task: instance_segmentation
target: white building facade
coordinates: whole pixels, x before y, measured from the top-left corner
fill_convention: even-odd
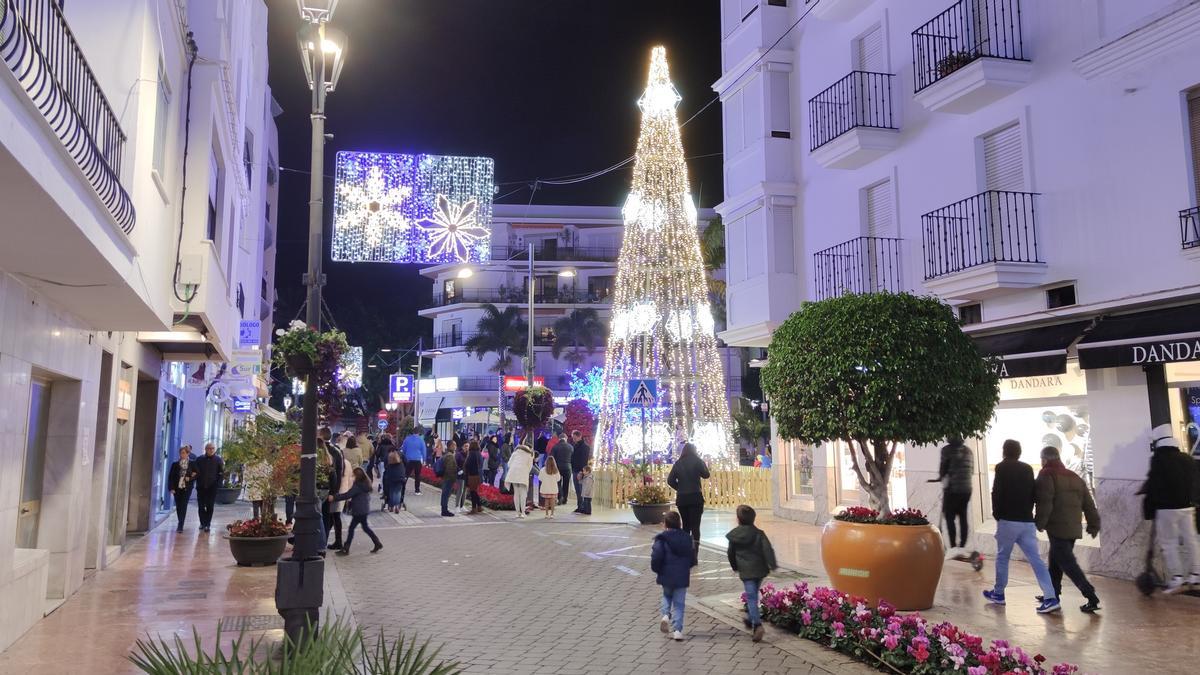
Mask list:
[[[0,254],[0,412],[7,431],[0,446],[0,650],[8,646],[46,613],[80,588],[86,571],[105,568],[122,553],[128,533],[148,530],[168,515],[165,474],[183,442],[197,442],[202,432],[186,426],[188,361],[227,360],[235,347],[241,318],[262,315],[262,279],[273,281],[273,243],[264,243],[270,220],[265,213],[268,167],[277,155],[270,94],[266,84],[266,8],[264,2],[171,2],[116,0],[101,3],[13,0],[0,7],[0,226],[5,238]],[[191,67],[190,31],[199,50]]]
[[[476,333],[487,302],[502,310],[514,305],[528,321],[529,245],[534,246],[534,333],[535,375],[559,397],[569,394],[571,372],[602,368],[624,222],[620,207],[519,205],[496,204],[493,208],[491,261],[480,265],[448,264],[425,268],[421,274],[435,280],[431,305],[418,313],[433,320],[433,345],[425,348],[432,357],[432,370],[419,385],[419,422],[443,431],[472,410],[495,411],[504,385],[495,367],[497,354],[474,355],[464,346]],[[595,352],[568,348],[554,358],[555,322],[578,310],[594,310],[604,327],[597,335]],[[727,386],[731,396],[740,395],[740,363],[736,350],[724,350]],[[514,379],[504,394],[510,398],[525,376],[520,356],[515,356],[505,374]],[[713,210],[700,210],[701,224],[713,219]],[[498,424],[498,412],[489,419]]]
[[[1096,0],[1073,4],[1011,0],[722,0],[723,77],[714,85],[724,106],[725,200],[717,209],[725,219],[729,268],[728,344],[767,347],[774,329],[805,302],[849,292],[904,291],[939,296],[954,307],[983,353],[1003,358],[1002,398],[990,431],[973,443],[978,477],[971,513],[974,543],[982,550],[994,549],[989,499],[992,471],[1006,437],[1022,441],[1026,460],[1036,465],[1039,448],[1051,443],[1092,486],[1105,524],[1099,539],[1081,541],[1081,559],[1094,571],[1127,577],[1140,570],[1146,534],[1136,493],[1148,469],[1150,426],[1171,422],[1181,443],[1195,444],[1200,398],[1200,77],[1194,58],[1200,2]],[[823,522],[839,506],[860,501],[845,448],[775,439],[776,512],[811,522]],[[937,448],[910,448],[893,476],[893,501],[938,513]]]

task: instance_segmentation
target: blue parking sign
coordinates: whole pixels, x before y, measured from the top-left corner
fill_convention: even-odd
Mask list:
[[[413,398],[413,376],[405,374],[392,374],[390,377],[390,400],[394,402],[412,402]]]

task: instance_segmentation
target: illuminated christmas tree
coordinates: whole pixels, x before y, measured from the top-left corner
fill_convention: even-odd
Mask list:
[[[625,233],[619,257],[596,440],[600,463],[677,455],[679,441],[695,442],[701,456],[721,464],[736,463],[722,364],[718,354],[697,227],[697,209],[691,198],[676,108],[681,98],[670,80],[664,47],[653,48],[647,87],[638,103],[643,115],[634,163],[632,188],[624,208]],[[656,399],[650,408],[639,407],[629,382],[646,379],[657,381]]]

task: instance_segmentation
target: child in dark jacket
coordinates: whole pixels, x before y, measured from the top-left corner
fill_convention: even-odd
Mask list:
[[[343,493],[329,496],[328,502],[349,500],[349,510],[352,516],[347,535],[342,547],[337,551],[338,555],[348,555],[355,529],[359,524],[375,545],[370,553],[375,553],[382,549],[380,540],[369,526],[367,521],[370,510],[370,498],[373,491],[371,482],[366,473],[361,467],[353,467],[354,481],[350,489]]]
[[[758,642],[762,640],[764,632],[761,624],[759,594],[759,590],[763,580],[777,565],[773,548],[765,533],[753,525],[757,514],[751,506],[741,505],[737,507],[736,514],[739,525],[726,534],[728,559],[732,569],[737,572],[744,585],[748,615],[745,625],[753,630],[753,641]]]
[[[698,564],[691,536],[681,529],[682,521],[680,514],[673,511],[666,514],[663,531],[655,536],[651,557],[651,568],[657,575],[656,582],[662,586],[662,593],[660,630],[667,634],[673,626],[673,640],[683,641],[683,621],[686,593],[690,580],[690,569]]]

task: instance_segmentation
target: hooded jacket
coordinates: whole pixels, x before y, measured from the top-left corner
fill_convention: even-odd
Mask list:
[[[960,439],[952,442],[941,449],[939,472],[939,478],[944,480],[944,491],[948,493],[961,494],[971,494],[973,490],[974,460],[972,452]]]
[[[1154,449],[1151,459],[1149,472],[1144,489],[1146,496],[1147,506],[1155,511],[1159,509],[1169,510],[1190,508],[1194,504],[1197,496],[1196,468],[1192,459],[1173,445],[1162,445]]]
[[[739,525],[725,535],[728,541],[727,555],[731,567],[743,580],[764,579],[770,572],[778,567],[773,549],[765,533],[753,525]]]
[[[1083,536],[1081,521],[1086,518],[1088,534],[1094,535],[1100,532],[1100,517],[1091,494],[1081,477],[1065,467],[1059,459],[1047,460],[1036,480],[1036,528],[1045,531],[1048,536],[1060,539],[1079,539]]]
[[[370,500],[372,489],[369,483],[356,482],[352,483],[348,490],[334,497],[334,502],[349,501],[348,509],[352,516],[367,516],[370,512]]]
[[[509,485],[528,485],[530,481],[530,476],[533,465],[533,454],[527,446],[521,445],[514,450],[508,460],[508,469],[505,478],[505,482]]]
[[[682,529],[666,529],[655,536],[651,554],[651,570],[657,574],[656,583],[670,589],[687,588],[690,582],[690,568],[696,566],[698,562],[691,535]]]

